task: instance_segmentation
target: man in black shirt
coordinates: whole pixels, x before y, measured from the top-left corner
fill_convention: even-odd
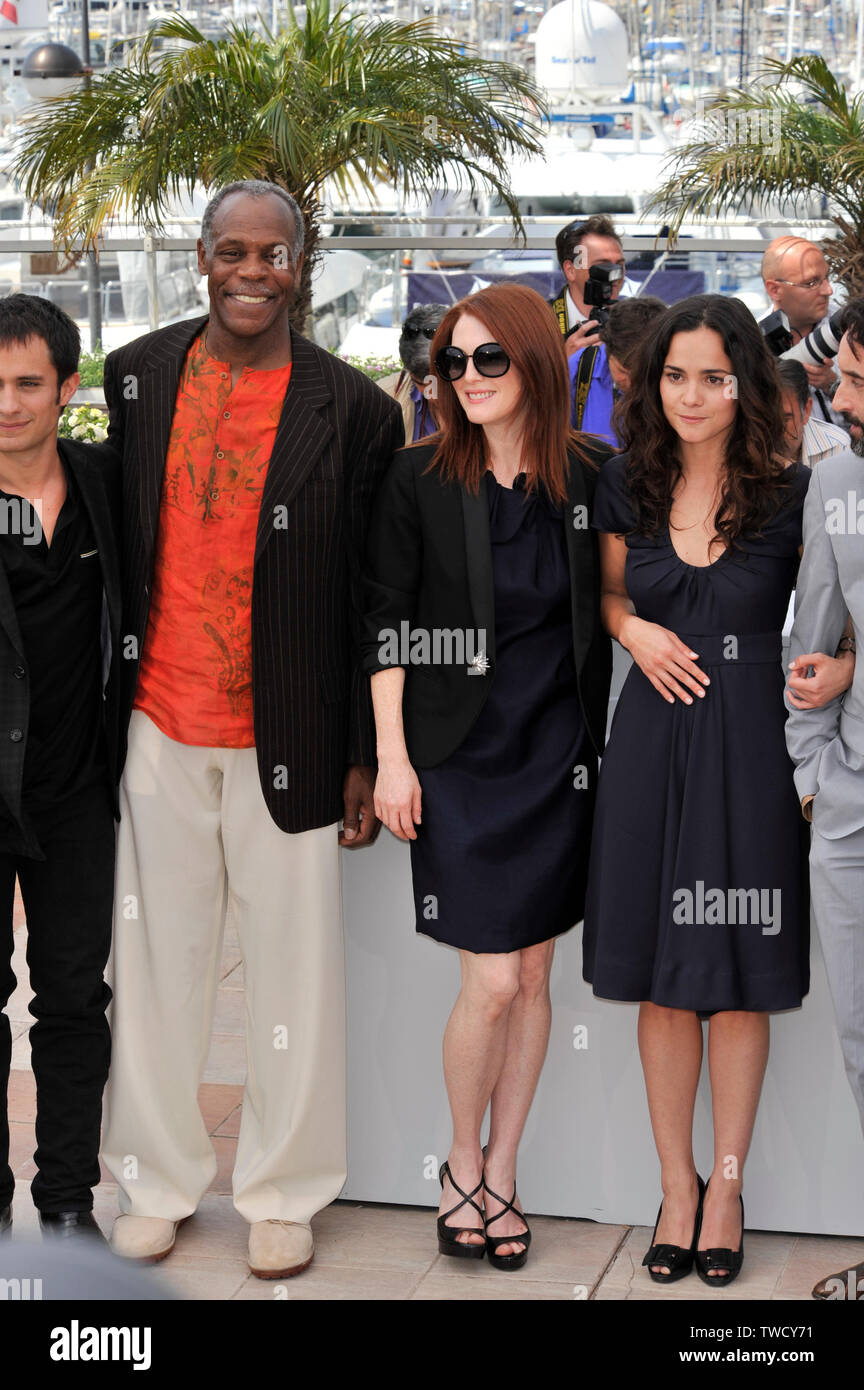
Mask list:
[[[44,1235],[102,1237],[92,1215],[92,1189],[99,1180],[98,1153],[102,1097],[110,1056],[110,1036],[104,1012],[111,996],[103,977],[111,940],[117,740],[114,691],[121,650],[119,572],[115,536],[119,491],[118,460],[111,449],[56,438],[59,415],[77,389],[80,340],[74,321],[49,302],[24,294],[0,300],[0,1009],[14,991],[12,909],[17,876],[28,922],[27,958],[32,991],[31,1055],[37,1090],[36,1165],[32,1193]],[[0,1234],[9,1232],[14,1181],[8,1160],[7,1090],[11,1057],[9,1017],[0,1012]]]

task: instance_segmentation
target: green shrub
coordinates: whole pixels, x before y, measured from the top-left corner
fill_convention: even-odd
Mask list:
[[[82,353],[79,365],[79,371],[81,379],[80,384],[81,388],[101,387],[103,383],[104,364],[106,355],[104,350],[100,348],[95,353]]]

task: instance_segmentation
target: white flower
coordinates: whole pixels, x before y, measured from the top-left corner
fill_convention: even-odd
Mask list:
[[[108,422],[106,413],[97,407],[84,405],[77,407],[67,407],[60,419],[59,430],[61,437],[68,437],[89,442],[101,442],[106,439]]]

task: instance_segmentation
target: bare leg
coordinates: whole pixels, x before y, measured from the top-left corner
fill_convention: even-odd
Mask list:
[[[735,1250],[740,1247],[741,1227],[740,1198],[744,1163],[749,1149],[769,1051],[770,1023],[768,1014],[742,1011],[724,1011],[713,1015],[709,1025],[708,1061],[711,1084],[715,1142],[714,1165],[705,1202],[699,1249],[718,1248]],[[709,1271],[709,1278],[725,1273],[719,1269]]]
[[[492,1094],[490,1132],[485,1169],[489,1186],[509,1202],[515,1179],[518,1147],[546,1054],[551,1021],[549,979],[555,944],[553,939],[520,951],[519,989],[510,1009],[504,1061]],[[499,1236],[524,1232],[525,1224],[511,1211],[495,1222],[491,1234]],[[498,1254],[504,1256],[521,1252],[525,1246],[518,1241],[498,1247]],[[502,1209],[501,1203],[486,1198],[487,1219]]]
[[[453,1122],[453,1139],[448,1159],[454,1178],[466,1192],[471,1192],[480,1180],[483,1162],[479,1135],[485,1111],[505,1059],[509,1012],[519,987],[520,953],[482,954],[460,951],[462,986],[445,1030],[443,1051],[445,1079]],[[467,1233],[457,1238],[465,1243],[483,1244],[481,1217],[465,1203],[450,1218],[448,1225],[478,1228],[478,1235]],[[449,1211],[460,1199],[446,1178],[438,1214]],[[482,1192],[473,1199],[482,1207]]]
[[[645,1001],[640,1005],[638,1037],[654,1139],[660,1161],[663,1208],[655,1243],[690,1247],[698,1201],[698,1187],[692,1148],[692,1131],[695,1100],[702,1060],[702,1025],[695,1012],[664,1007]],[[650,1266],[656,1272],[669,1273],[668,1266]]]

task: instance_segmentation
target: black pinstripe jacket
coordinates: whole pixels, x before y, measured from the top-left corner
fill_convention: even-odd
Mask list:
[[[342,815],[342,781],[349,764],[374,764],[375,741],[369,687],[359,657],[360,568],[372,498],[394,452],[403,442],[402,416],[397,404],[361,373],[292,331],[293,366],[264,486],[258,524],[252,596],[252,654],[254,727],[261,786],[274,821],[284,831],[299,832],[331,823]],[[162,328],[110,353],[105,363],[105,393],[110,413],[109,441],[123,456],[124,654],[121,706],[121,758],[125,756],[125,732],[132,707],[149,608],[165,459],[181,370],[189,347],[207,321],[206,316]]]
[[[435,442],[407,446],[396,455],[375,503],[368,541],[362,645],[366,670],[371,674],[397,665],[406,668],[403,702],[404,731],[410,760],[424,769],[440,764],[461,745],[480,714],[496,674],[494,579],[486,479],[476,495],[459,483],[442,483],[438,470],[429,468],[437,448]],[[581,445],[590,462],[568,455],[567,485],[568,499],[562,518],[571,580],[573,655],[583,716],[596,755],[603,755],[611,670],[611,643],[600,622],[600,570],[597,535],[588,525],[599,469],[613,452],[605,442],[584,434]],[[405,632],[475,635],[467,660],[451,656],[406,662],[405,649],[391,654],[383,648],[384,635]],[[484,662],[474,664],[480,646]]]

